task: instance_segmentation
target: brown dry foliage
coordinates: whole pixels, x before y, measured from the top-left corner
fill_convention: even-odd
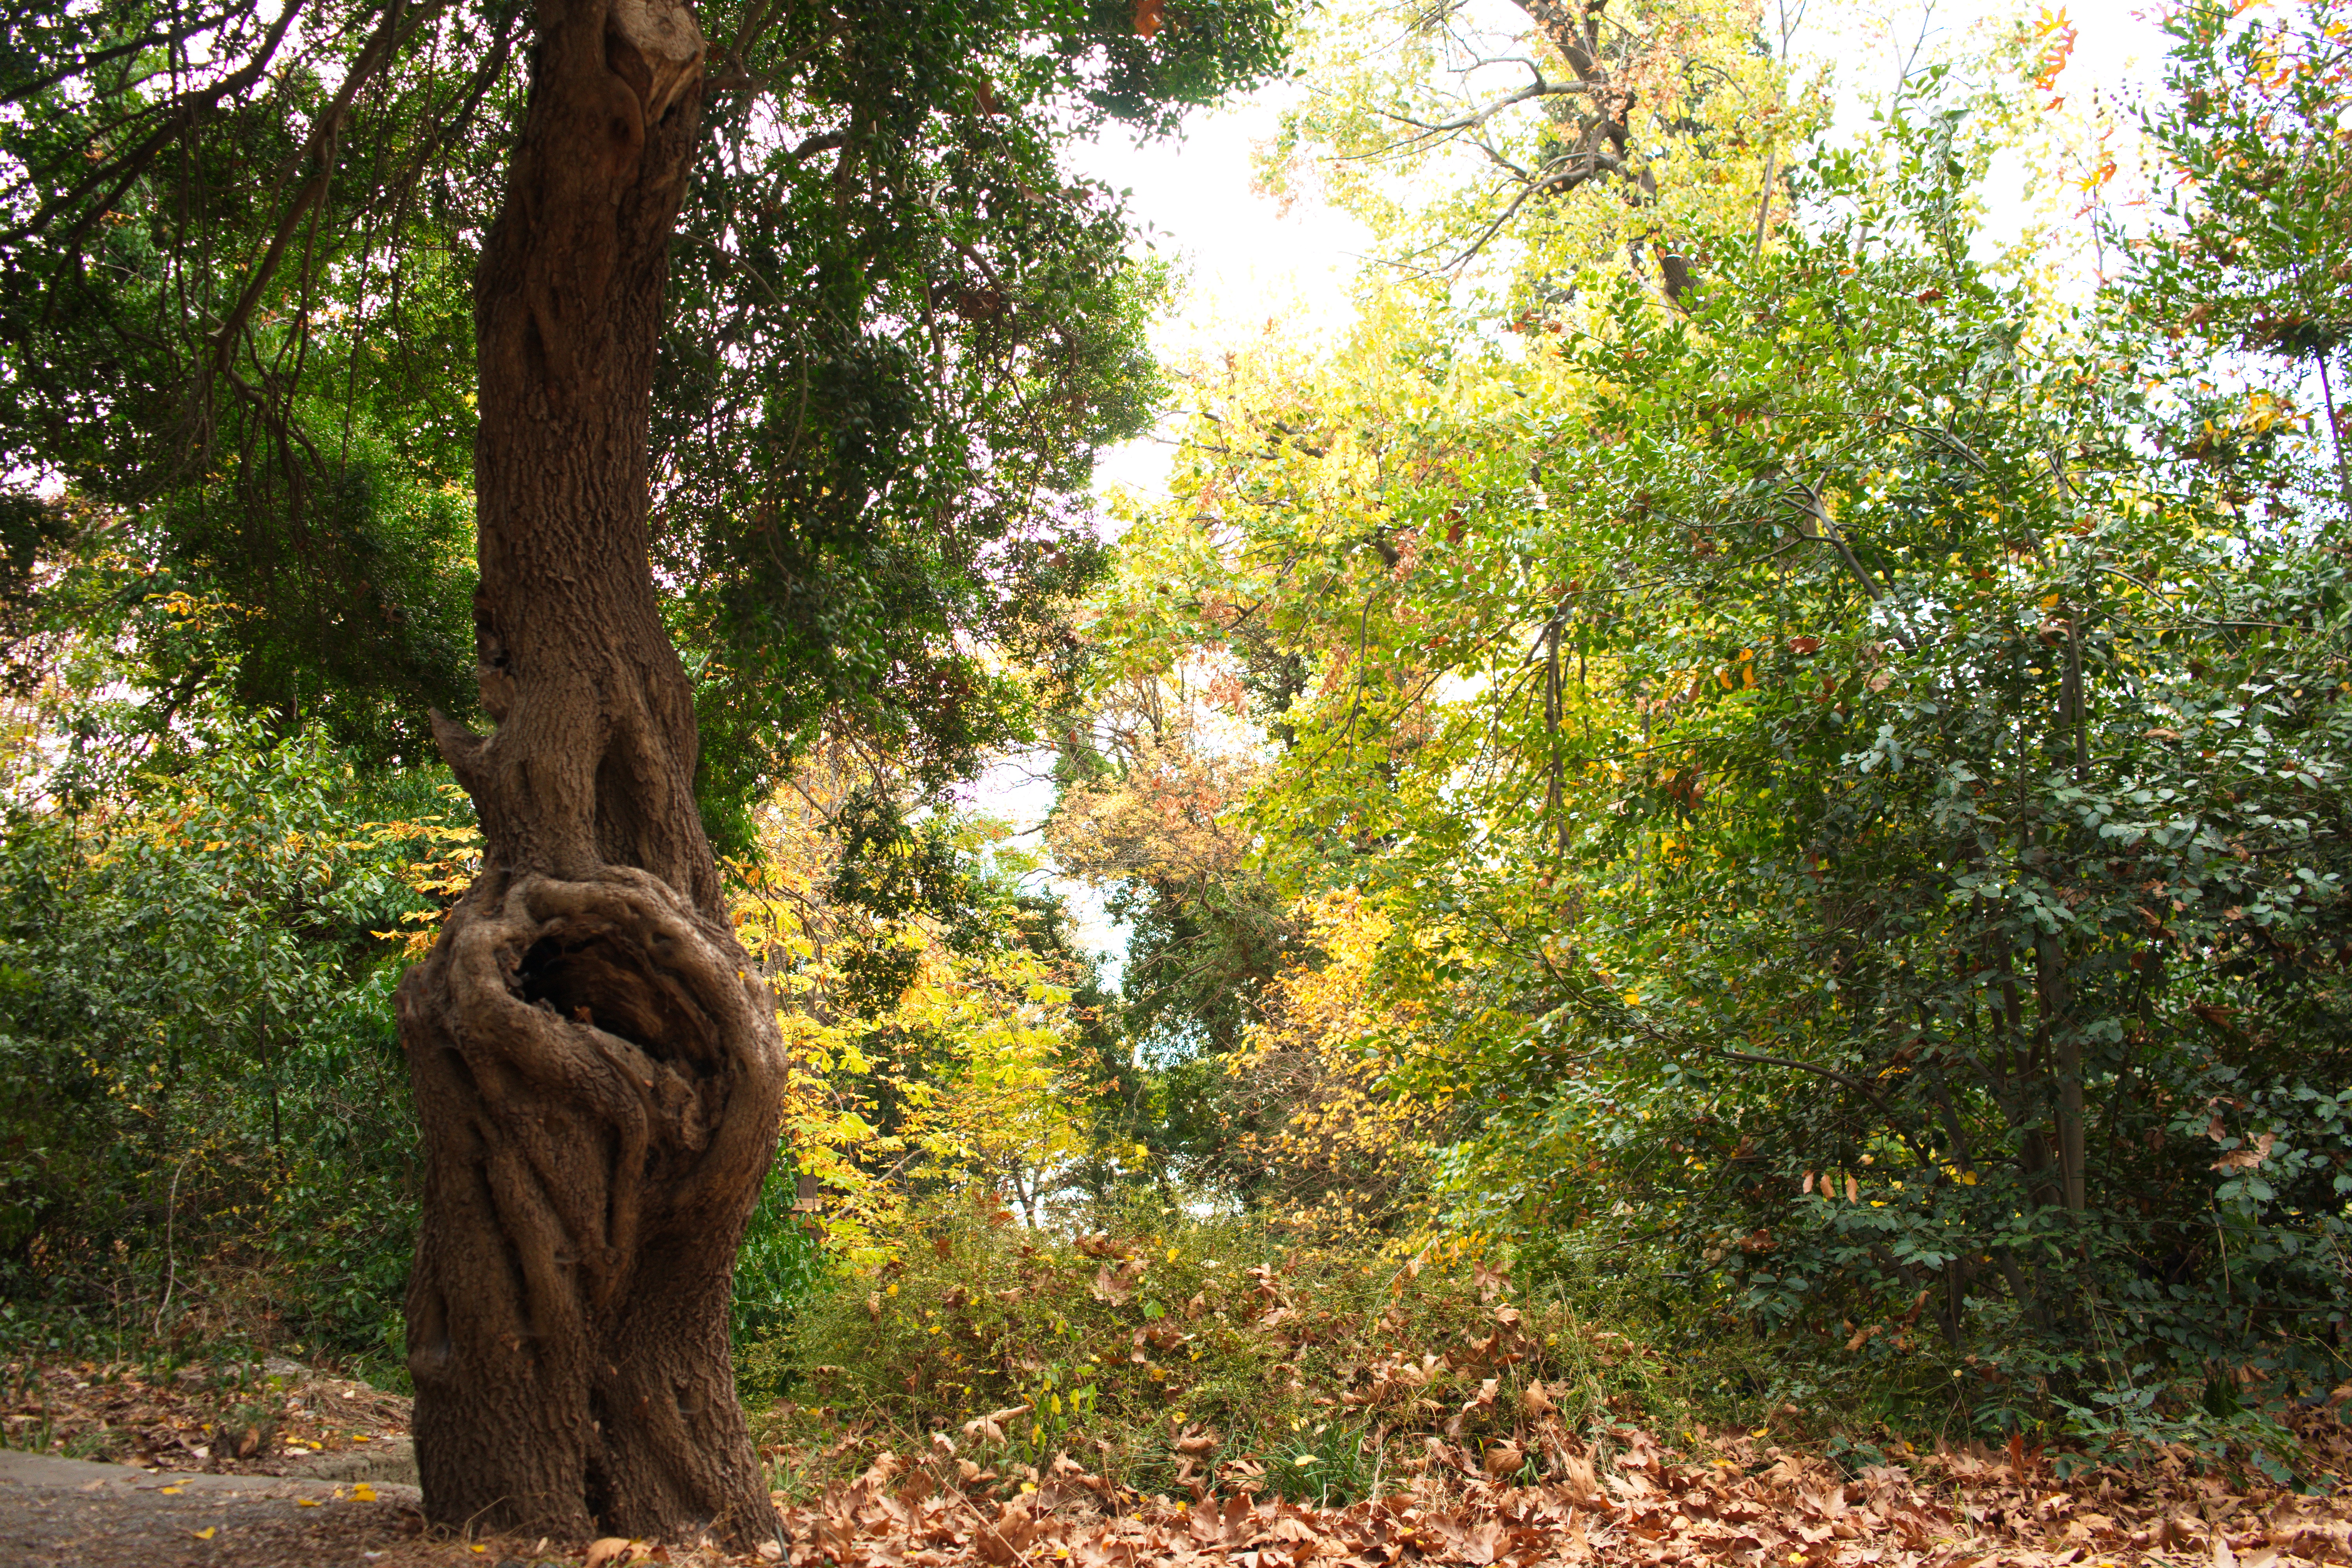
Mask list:
[[[407,1434],[410,1400],[354,1380],[326,1375],[268,1376],[257,1370],[190,1365],[174,1372],[89,1363],[34,1365],[19,1362],[0,1368],[0,1447],[127,1463],[159,1470],[273,1475],[285,1473],[287,1460],[305,1452],[336,1453]]]
[[[1134,880],[1171,884],[1215,880],[1240,873],[1252,849],[1252,834],[1231,812],[1264,776],[1264,764],[1252,754],[1222,752],[1205,743],[1191,722],[1173,719],[1161,726],[1139,727],[1122,737],[1123,773],[1066,788],[1045,836],[1058,863],[1071,875],[1100,881]]]
[[[2240,1490],[2171,1452],[2137,1469],[2098,1468],[2060,1482],[2043,1452],[1948,1449],[1850,1475],[1823,1459],[1738,1435],[1670,1450],[1641,1428],[1614,1426],[1591,1448],[1552,1427],[1530,1437],[1554,1453],[1556,1479],[1531,1488],[1495,1481],[1467,1450],[1431,1437],[1416,1470],[1378,1499],[1331,1510],[1256,1495],[1247,1478],[1222,1494],[1202,1486],[1190,1500],[1135,1497],[1065,1454],[1020,1481],[1020,1492],[1003,1500],[967,1491],[955,1455],[943,1449],[912,1465],[887,1453],[861,1476],[797,1507],[782,1496],[795,1563],[888,1568],[969,1563],[1174,1568],[1302,1568],[1318,1562],[1367,1568],[1406,1563],[1526,1565],[1552,1563],[1787,1564],[1791,1568],[1992,1568],[1992,1564],[2190,1563],[2253,1568],[2352,1561],[2352,1494],[2303,1497],[2275,1487]],[[2331,1415],[2311,1415],[2300,1433],[2309,1456],[2339,1474],[2352,1466],[2352,1444]]]
[[[1521,1398],[1514,1434],[1474,1447],[1431,1435],[1370,1500],[1328,1510],[1271,1497],[1246,1460],[1201,1471],[1189,1496],[1138,1495],[1063,1452],[1043,1466],[982,1469],[947,1440],[910,1461],[886,1451],[857,1476],[800,1500],[779,1490],[793,1563],[805,1568],[948,1568],[949,1564],[1092,1568],[1387,1568],[1393,1564],[1738,1564],[1744,1568],[2050,1568],[2128,1563],[2265,1568],[2352,1563],[2352,1488],[2306,1497],[2271,1485],[2242,1486],[2176,1448],[2133,1468],[2102,1468],[2059,1479],[2053,1451],[1948,1447],[1850,1474],[1817,1455],[1748,1436],[1698,1433],[1681,1449],[1622,1422],[1574,1437],[1546,1405]],[[145,1380],[130,1367],[8,1367],[10,1445],[45,1430],[60,1447],[90,1432],[118,1433],[138,1462],[165,1469],[277,1470],[284,1450],[245,1463],[195,1455],[205,1425],[217,1424],[236,1392],[200,1378]],[[269,1390],[282,1435],[336,1447],[403,1430],[406,1401],[346,1380],[322,1377]],[[471,1543],[424,1533],[415,1519],[387,1563],[583,1560],[590,1543],[483,1537]],[[2330,1479],[2352,1472],[2352,1436],[2329,1411],[2306,1411],[2297,1423],[2308,1470]],[[782,1551],[730,1555],[704,1543],[640,1544],[635,1559],[712,1568],[780,1562]],[[1540,1485],[1520,1486],[1496,1461],[1515,1454],[1544,1472]]]

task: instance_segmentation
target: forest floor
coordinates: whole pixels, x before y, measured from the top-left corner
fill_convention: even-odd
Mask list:
[[[1245,1469],[1191,1498],[1139,1497],[1106,1482],[1071,1457],[969,1490],[950,1462],[880,1454],[860,1477],[805,1499],[778,1494],[795,1568],[942,1568],[967,1563],[1000,1568],[1389,1568],[1394,1564],[1731,1564],[1748,1568],[2041,1568],[2169,1564],[2247,1568],[2352,1562],[2352,1435],[2328,1412],[2311,1412],[2301,1433],[2306,1473],[2326,1479],[2318,1493],[2233,1480],[2175,1449],[2130,1468],[2094,1468],[2060,1478],[2063,1455],[1948,1447],[1852,1471],[1795,1447],[1740,1435],[1701,1436],[1672,1448],[1634,1426],[1616,1426],[1586,1455],[1559,1454],[1544,1485],[1521,1487],[1481,1474],[1468,1453],[1438,1441],[1372,1502],[1327,1510],[1271,1496]],[[467,1537],[425,1526],[415,1487],[402,1484],[407,1402],[365,1385],[275,1363],[268,1371],[143,1379],[133,1368],[7,1368],[6,1452],[0,1452],[0,1568],[512,1568],[778,1563],[782,1547],[735,1558],[709,1546]]]

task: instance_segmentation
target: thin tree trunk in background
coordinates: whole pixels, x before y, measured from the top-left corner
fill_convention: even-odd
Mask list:
[[[2344,448],[2342,426],[2334,397],[2327,359],[2323,353],[2318,362],[2324,405],[2329,426],[2331,441],[2339,483],[2339,496],[2348,504],[2352,504],[2352,468],[2347,468]]]
[[[678,0],[541,0],[529,104],[499,219],[487,237],[475,284],[479,390],[478,655],[488,738],[435,715],[439,745],[478,808],[486,844],[480,873],[397,998],[426,1159],[423,1224],[406,1304],[416,1445],[427,1514],[435,1522],[567,1536],[597,1532],[690,1539],[708,1530],[740,1545],[772,1537],[776,1521],[733,1387],[728,1329],[735,1254],[776,1143],[784,1058],[769,994],[730,929],[691,789],[698,750],[689,681],[662,626],[646,555],[647,429],[667,248],[697,139],[703,44],[692,15]]]
[[[2080,1037],[2073,1026],[2073,979],[2067,945],[2061,932],[2037,931],[2034,942],[2039,1029],[2056,1083],[2057,1157],[2064,1207],[2078,1213],[2086,1207],[2085,1091]],[[2061,606],[2055,634],[2064,641],[2058,708],[2048,747],[2050,762],[2071,768],[2077,784],[2087,782],[2088,763],[2079,612],[2072,606]]]
[[[270,1145],[274,1163],[282,1161],[282,1131],[277,1053],[270,1026],[268,999],[265,993],[260,1003],[259,1041],[262,1061],[268,1087],[271,1126]]]
[[[1547,817],[1553,825],[1559,851],[1564,858],[1568,841],[1564,807],[1563,763],[1559,731],[1563,709],[1562,669],[1560,654],[1561,626],[1557,614],[1545,629],[1546,668],[1544,721],[1547,741],[1549,782],[1546,801]]]
[[[2085,1100],[2079,1037],[2071,1027],[2072,994],[2064,945],[2055,935],[2042,934],[2036,939],[2035,954],[2042,1030],[2047,1042],[2057,1089],[2057,1154],[2063,1206],[2079,1212],[2087,1205],[2084,1125]]]

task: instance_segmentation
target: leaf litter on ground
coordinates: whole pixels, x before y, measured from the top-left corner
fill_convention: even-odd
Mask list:
[[[84,1362],[39,1364],[18,1362],[0,1366],[0,1447],[123,1463],[161,1470],[269,1475],[282,1473],[288,1461],[351,1450],[407,1435],[410,1401],[361,1381],[274,1359],[266,1363],[160,1366]]]
[[[1087,1568],[1381,1568],[1413,1563],[1529,1568],[1538,1563],[1737,1564],[1741,1568],[2056,1568],[2077,1564],[2195,1564],[2204,1568],[2290,1568],[2352,1560],[2352,1437],[2332,1409],[2302,1411],[2294,1432],[2315,1491],[2240,1479],[2183,1447],[2157,1448],[2134,1466],[2104,1465],[2060,1476],[2057,1452],[1970,1446],[1910,1453],[1855,1469],[1769,1436],[1698,1432],[1681,1447],[1624,1422],[1571,1436],[1543,1398],[1522,1399],[1523,1430],[1484,1449],[1433,1435],[1374,1500],[1329,1508],[1273,1496],[1259,1463],[1239,1457],[1192,1475],[1191,1496],[1138,1495],[1067,1456],[981,1480],[949,1445],[910,1460],[886,1450],[859,1475],[805,1499],[776,1492],[784,1538],[737,1555],[705,1542],[535,1542],[413,1539],[393,1554],[404,1561],[581,1563],[600,1545],[607,1560],[675,1563],[685,1568],[790,1562],[798,1568],[946,1568],[950,1564]],[[405,1431],[408,1401],[355,1382],[317,1374],[233,1381],[77,1364],[9,1370],[9,1444],[87,1453],[110,1446],[156,1469],[273,1470],[293,1445],[342,1446]],[[241,1459],[212,1451],[229,1411],[258,1409],[284,1425],[270,1451]]]
[[[1202,1484],[1190,1500],[1127,1495],[1064,1454],[1009,1499],[967,1494],[937,1458],[909,1464],[887,1452],[862,1476],[799,1504],[780,1494],[794,1565],[847,1568],[944,1568],[948,1564],[1071,1564],[1075,1568],[1304,1568],[1311,1563],[1371,1568],[1414,1562],[1530,1568],[1538,1563],[1739,1564],[1746,1568],[2059,1568],[2064,1564],[2189,1563],[2252,1568],[2352,1562],[2352,1495],[2336,1478],[2352,1471],[2352,1443],[2334,1416],[2321,1412],[2300,1423],[2305,1458],[2327,1467],[2330,1489],[2314,1496],[2264,1484],[2239,1489],[2184,1450],[2165,1450],[2136,1467],[2099,1466],[2060,1479],[2049,1453],[1950,1447],[1850,1472],[1824,1458],[1742,1435],[1705,1437],[1674,1449],[1638,1426],[1612,1426],[1589,1448],[1549,1423],[1528,1440],[1549,1458],[1549,1479],[1530,1487],[1498,1479],[1467,1448],[1429,1437],[1420,1470],[1379,1499],[1329,1509],[1270,1496],[1249,1476],[1222,1494]]]

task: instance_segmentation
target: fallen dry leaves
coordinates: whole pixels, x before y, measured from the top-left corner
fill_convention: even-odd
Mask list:
[[[2352,1562],[2352,1488],[2307,1498],[2279,1488],[2237,1486],[2176,1449],[2133,1468],[2103,1468],[2060,1479],[2049,1453],[1975,1447],[1918,1453],[1853,1474],[1815,1455],[1743,1435],[1706,1436],[1679,1449],[1629,1424],[1570,1437],[1538,1390],[1518,1405],[1530,1427],[1484,1450],[1431,1436],[1404,1474],[1386,1477],[1380,1500],[1329,1510],[1265,1495],[1262,1467],[1236,1458],[1199,1474],[1192,1498],[1138,1497],[1066,1456],[999,1481],[943,1446],[910,1462],[886,1452],[856,1479],[805,1500],[778,1495],[793,1565],[850,1568],[1381,1568],[1413,1563],[1531,1568],[1537,1563],[1733,1564],[1745,1568],[2058,1568],[2062,1565],[2194,1564],[2199,1568],[2285,1568]],[[274,1469],[283,1452],[238,1462],[214,1450],[228,1403],[265,1404],[290,1441],[339,1447],[405,1429],[406,1402],[361,1384],[315,1375],[256,1393],[180,1377],[147,1382],[125,1369],[68,1366],[10,1372],[10,1444],[43,1447],[102,1432],[142,1463],[167,1469]],[[738,1558],[682,1542],[665,1547],[616,1540],[571,1544],[563,1560],[782,1565],[785,1545]],[[2352,1436],[2330,1411],[2311,1411],[2300,1430],[2311,1472],[2352,1476]],[[415,1561],[544,1560],[550,1543],[415,1542]],[[1540,1485],[1514,1485],[1530,1460],[1543,1472]],[[1217,1434],[1192,1435],[1205,1463]]]
[[[1433,1440],[1423,1469],[1381,1500],[1328,1510],[1241,1491],[1177,1501],[1125,1495],[1065,1455],[1008,1500],[966,1495],[944,1469],[885,1455],[861,1477],[807,1503],[782,1502],[793,1564],[847,1568],[942,1568],[952,1563],[1069,1565],[1073,1568],[1378,1568],[1414,1562],[1530,1568],[1537,1563],[1740,1564],[1748,1568],[1995,1568],[1999,1565],[2176,1563],[2255,1568],[2352,1562],[2352,1491],[2306,1498],[2278,1489],[2238,1490],[2171,1453],[2135,1469],[2098,1468],[2059,1481],[2045,1455],[1973,1448],[1919,1455],[1850,1475],[1822,1458],[1738,1436],[1671,1450],[1637,1427],[1613,1426],[1580,1453],[1554,1438],[1550,1479],[1531,1488],[1509,1485],[1466,1450]],[[2309,1453],[2339,1475],[2352,1470],[2352,1444],[2333,1418],[2316,1415],[2304,1434]]]
[[[0,1446],[133,1464],[156,1469],[276,1474],[300,1454],[340,1452],[406,1434],[410,1401],[362,1383],[301,1368],[272,1375],[249,1369],[240,1377],[223,1368],[194,1366],[151,1376],[139,1367],[83,1363],[0,1367]]]

